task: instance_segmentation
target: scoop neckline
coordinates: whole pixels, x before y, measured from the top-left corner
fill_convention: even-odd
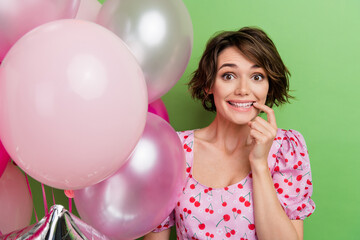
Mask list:
[[[190,173],[191,177],[196,183],[204,188],[209,189],[211,188],[213,190],[222,190],[226,188],[232,188],[237,186],[240,184],[245,185],[241,183],[243,182],[250,178],[250,174],[252,173],[251,169],[248,173],[244,178],[237,182],[233,184],[229,185],[225,187],[218,188],[210,187],[205,185],[200,182],[194,177],[193,172],[194,166],[193,168],[194,162],[194,157],[195,139],[195,131],[199,129],[195,129],[193,130],[192,131],[192,138],[193,142],[192,151],[190,152],[192,161],[191,164],[191,169],[189,175]],[[187,140],[189,140],[188,138]]]

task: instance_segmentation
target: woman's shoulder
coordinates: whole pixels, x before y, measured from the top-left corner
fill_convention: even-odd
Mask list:
[[[298,146],[306,148],[306,145],[305,140],[303,136],[299,131],[292,129],[287,130],[279,128],[277,131],[277,134],[274,140],[275,142],[280,143],[282,143],[279,145],[284,145],[282,144],[289,145],[295,145],[297,148]]]

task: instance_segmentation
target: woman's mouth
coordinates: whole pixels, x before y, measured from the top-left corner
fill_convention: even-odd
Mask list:
[[[236,102],[228,101],[228,103],[232,106],[239,108],[248,108],[252,107],[253,103],[254,103],[253,101],[247,102]]]

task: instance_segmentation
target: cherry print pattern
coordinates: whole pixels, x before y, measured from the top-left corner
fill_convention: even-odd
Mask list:
[[[193,149],[194,143],[193,130],[178,133],[184,147],[184,151],[186,156],[186,174],[187,178],[182,195],[173,212],[153,232],[158,232],[164,230],[176,224],[178,239],[204,239],[208,240],[217,239],[229,239],[252,240],[257,239],[256,234],[256,228],[254,224],[254,220],[252,198],[252,176],[251,171],[244,179],[237,183],[223,188],[214,189],[209,186],[205,186],[198,182],[192,176]],[[315,209],[315,205],[311,198],[313,185],[311,177],[310,165],[305,142],[301,134],[293,130],[288,131],[279,129],[270,151],[268,159],[269,170],[272,176],[275,190],[277,193],[279,201],[290,219],[303,219],[311,215]]]

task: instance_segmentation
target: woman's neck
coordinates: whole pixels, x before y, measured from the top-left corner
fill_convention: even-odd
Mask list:
[[[246,124],[242,125],[238,125],[226,120],[222,119],[217,115],[212,123],[208,126],[202,129],[199,133],[197,137],[215,145],[219,148],[225,151],[226,153],[231,154],[238,150],[241,150],[248,146],[249,141],[249,137],[250,127]]]

